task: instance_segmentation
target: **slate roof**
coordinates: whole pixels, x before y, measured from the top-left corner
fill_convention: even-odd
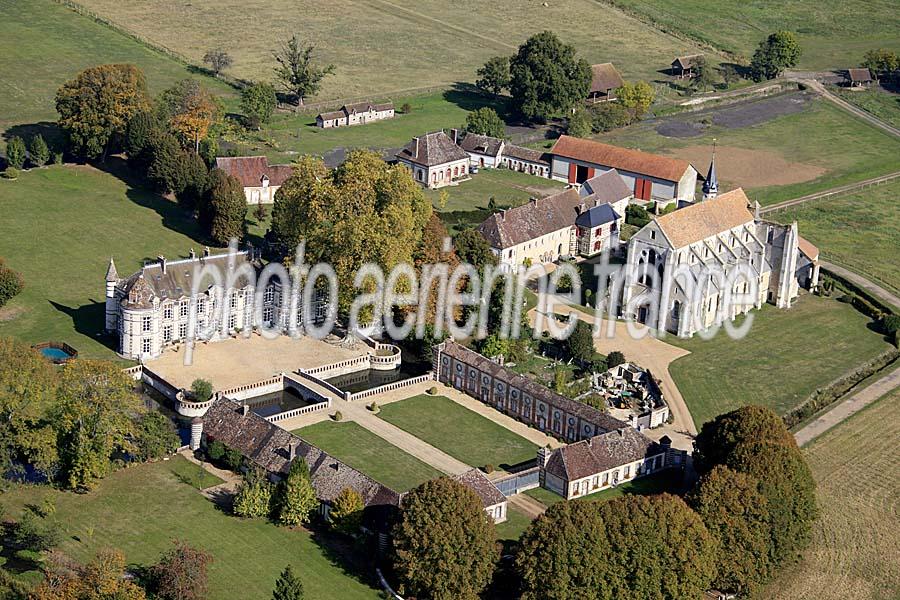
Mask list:
[[[506,497],[502,494],[496,486],[476,467],[470,470],[453,477],[458,482],[473,490],[480,498],[484,509],[507,501]]]
[[[270,186],[280,186],[292,173],[291,165],[269,165],[267,157],[263,156],[250,156],[248,157],[216,157],[216,167],[237,178],[243,187],[260,187],[263,175],[268,176]]]
[[[504,143],[501,139],[489,136],[469,133],[465,137],[460,145],[462,149],[468,152],[476,153],[497,158]]]
[[[106,282],[113,282],[119,279],[116,267],[113,258],[111,257],[109,262],[108,267],[105,278]]]
[[[568,413],[574,415],[607,431],[630,426],[600,410],[557,393],[529,378],[514,372],[479,354],[453,341],[449,340],[443,343],[441,352],[492,376],[506,382],[508,386],[518,389],[536,399],[543,401]]]
[[[576,219],[575,224],[581,227],[590,228],[595,227],[616,221],[622,217],[612,208],[611,204],[601,204],[581,213]]]
[[[529,148],[513,145],[507,145],[504,149],[504,155],[523,161],[541,164],[549,166],[550,162],[547,154],[541,151],[535,150]]]
[[[625,82],[612,63],[596,64],[591,66],[592,76],[591,86],[590,90],[592,93],[597,92],[607,93],[609,90],[616,89],[623,86]]]
[[[676,249],[689,245],[714,235],[754,221],[754,217],[748,207],[750,202],[741,187],[714,198],[697,203],[656,218],[655,222]]]
[[[546,465],[546,471],[567,481],[573,481],[612,469],[663,452],[662,447],[631,427],[624,426],[618,429],[601,434],[588,439],[573,443],[553,451]]]
[[[213,265],[225,272],[228,262],[228,253],[218,255],[173,261],[166,261],[165,273],[160,262],[145,265],[142,269],[125,280],[123,290],[127,296],[126,305],[132,308],[151,308],[153,297],[164,299],[178,299],[190,296],[193,284],[194,268],[203,264]],[[248,252],[242,251],[235,254],[235,269],[250,261]],[[235,284],[236,288],[247,285],[246,277],[240,276]]]
[[[589,179],[582,184],[582,189],[588,193],[587,198],[593,201],[595,205],[610,203],[614,203],[633,196],[633,191],[627,186],[622,178],[615,169],[611,169]]]
[[[593,164],[605,166],[677,183],[691,166],[689,162],[683,160],[651,154],[635,150],[622,148],[589,140],[580,139],[564,135],[559,138],[550,151],[551,155],[574,159]]]
[[[852,68],[848,70],[849,78],[851,82],[867,82],[874,81],[868,68]]]
[[[366,506],[388,505],[399,506],[400,494],[379,483],[291,433],[250,411],[244,416],[241,403],[225,398],[214,401],[202,419],[204,433],[209,439],[220,441],[229,447],[237,450],[251,462],[268,472],[285,476],[290,468],[290,447],[295,447],[296,456],[305,459],[310,471],[311,481],[319,500],[331,502],[347,487],[359,492]]]
[[[573,225],[578,214],[577,208],[584,202],[575,189],[571,188],[548,197],[534,200],[520,206],[492,214],[479,227],[479,231],[494,248],[507,248]]]
[[[410,143],[397,154],[397,158],[428,167],[440,165],[459,160],[466,160],[470,157],[465,151],[452,141],[450,137],[442,131],[438,131],[414,138]]]
[[[682,69],[686,69],[690,68],[694,66],[694,60],[700,57],[705,56],[701,53],[695,54],[678,57],[671,63],[672,67],[678,67]]]

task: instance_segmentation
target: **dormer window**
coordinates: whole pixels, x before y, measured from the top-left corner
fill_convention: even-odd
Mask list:
[[[651,240],[655,240],[656,238],[656,231],[654,230],[650,230],[650,238]]]

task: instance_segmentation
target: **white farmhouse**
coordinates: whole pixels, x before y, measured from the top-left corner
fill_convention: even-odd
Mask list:
[[[470,155],[458,145],[456,140],[450,137],[442,131],[436,131],[422,136],[416,137],[396,155],[398,163],[408,168],[414,180],[421,185],[428,188],[439,188],[469,177]],[[457,135],[454,129],[453,136]]]
[[[251,156],[247,157],[216,157],[216,167],[238,179],[244,190],[245,196],[248,204],[270,204],[274,202],[275,194],[280,187],[293,173],[292,166],[287,164],[269,165],[267,157],[263,156]]]

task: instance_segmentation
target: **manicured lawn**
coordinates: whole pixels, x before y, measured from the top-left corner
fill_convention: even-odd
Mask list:
[[[801,563],[785,570],[759,597],[777,600],[862,600],[895,598],[900,587],[900,541],[895,530],[900,483],[900,459],[895,451],[896,441],[900,436],[900,393],[894,392],[825,434],[803,450],[817,484],[817,493],[821,516],[813,526],[811,542]]]
[[[776,220],[787,223],[797,219],[802,236],[818,246],[824,259],[846,267],[861,274],[887,288],[900,292],[900,236],[900,182],[895,182],[868,188],[859,192],[808,203],[780,211],[772,215]]]
[[[713,339],[706,341],[700,338],[680,339],[670,335],[664,339],[669,343],[690,350],[691,354],[672,362],[669,370],[684,398],[698,428],[705,422],[722,413],[747,404],[759,404],[770,407],[781,414],[794,407],[816,389],[825,385],[890,347],[881,336],[867,329],[869,319],[848,305],[831,298],[825,298],[805,294],[787,311],[767,304],[759,311],[750,312],[754,321],[747,336],[740,340],[733,340],[721,329]]]
[[[657,124],[644,122],[603,136],[603,142],[667,154],[676,154],[686,148],[711,147],[714,137],[721,148],[727,147],[750,153],[741,155],[739,160],[752,162],[759,171],[745,186],[751,199],[765,205],[895,171],[900,167],[900,140],[872,126],[825,100],[817,99],[809,102],[801,112],[778,117],[753,126],[730,129],[712,124],[699,136],[687,138],[666,137],[655,131]],[[767,185],[766,180],[771,176],[790,175],[790,162],[826,170],[813,179],[797,183]],[[719,161],[720,191],[735,187],[734,181],[729,179],[730,164]],[[767,167],[773,158],[789,162],[778,167],[788,171],[771,173]],[[699,116],[684,116],[685,121],[699,121]],[[733,168],[738,171],[747,165],[734,164]],[[694,165],[705,171],[708,163]]]
[[[77,166],[54,166],[22,173],[16,181],[0,180],[0,210],[4,216],[0,223],[0,253],[10,267],[22,273],[25,280],[25,290],[0,310],[0,335],[11,335],[32,343],[52,340],[65,342],[76,348],[83,358],[113,358],[114,340],[99,337],[105,322],[104,276],[110,256],[114,256],[119,275],[125,277],[138,270],[143,262],[162,254],[171,259],[187,256],[190,248],[200,251],[203,247],[196,222],[186,217],[176,204],[94,168]]]
[[[326,421],[294,431],[297,435],[380,482],[397,491],[404,492],[426,481],[441,476],[440,472],[382,439],[354,422],[337,423]]]
[[[548,507],[564,500],[562,496],[542,487],[538,487],[524,492],[526,494],[537,500]]]
[[[101,64],[118,63],[133,63],[145,72],[151,92],[155,93],[177,81],[192,75],[187,66],[140,43],[78,14],[51,0],[0,0],[0,55],[4,56],[0,64],[0,131],[14,125],[32,124],[41,121],[56,121],[54,98],[59,86],[85,68]],[[231,88],[211,78],[198,76],[218,93],[233,97],[235,93]]]
[[[897,35],[900,23],[895,3],[890,0],[788,0],[780,2],[742,2],[738,0],[720,0],[713,2],[702,0],[614,0],[615,4],[637,12],[668,30],[678,31],[694,39],[706,41],[714,46],[750,58],[759,42],[770,33],[779,30],[788,30],[797,33],[803,51],[797,67],[805,69],[834,69],[857,65],[867,49],[886,47],[900,51],[900,39]]]
[[[214,4],[195,2],[173,5],[165,0],[147,0],[138,3],[109,0],[85,0],[90,9],[140,35],[182,53],[197,65],[208,48],[226,48],[235,60],[228,73],[253,80],[272,78],[272,50],[294,33],[316,45],[317,60],[336,65],[335,74],[325,79],[316,100],[393,95],[395,100],[406,90],[475,80],[475,71],[491,56],[512,54],[529,35],[551,28],[565,41],[573,44],[589,62],[613,61],[627,78],[659,78],[658,70],[667,67],[675,55],[698,51],[699,46],[651,28],[608,5],[584,0],[557,0],[544,6],[510,0],[491,3],[471,2],[451,10],[440,0],[401,2],[390,0],[339,1],[307,0],[299,11],[289,0],[259,1],[223,0]],[[266,34],[260,35],[259,24],[264,24]]]
[[[445,397],[422,395],[382,406],[379,417],[408,432],[463,462],[476,467],[481,467],[489,464],[499,468],[534,459],[537,451],[536,445],[488,419]]]
[[[528,516],[511,505],[508,505],[506,521],[496,526],[497,538],[503,540],[517,541],[532,522]]]
[[[506,169],[482,169],[476,174],[472,175],[470,181],[463,181],[458,185],[427,191],[435,207],[442,212],[467,211],[475,209],[487,209],[490,199],[494,198],[496,210],[523,204],[532,197],[542,197],[562,191],[566,184],[548,179]],[[440,206],[439,202],[440,194],[447,191],[447,201],[445,206]]]
[[[213,560],[209,568],[209,600],[228,600],[236,597],[257,599],[270,598],[275,580],[289,562],[302,580],[307,597],[338,600],[380,598],[379,592],[343,568],[333,553],[319,545],[307,531],[279,527],[262,520],[244,520],[226,514],[192,487],[180,481],[169,466],[185,459],[178,457],[172,461],[141,465],[119,471],[109,477],[93,492],[84,495],[58,491],[45,487],[19,487],[3,495],[2,502],[8,516],[17,517],[25,503],[41,503],[46,496],[52,498],[56,506],[56,517],[66,530],[60,550],[78,561],[88,561],[100,549],[113,547],[124,551],[128,564],[148,566],[170,548],[173,539],[181,539],[212,554]]]
[[[208,471],[202,467],[187,460],[180,456],[176,456],[168,461],[165,461],[171,471],[179,481],[197,489],[204,489],[221,484],[223,480]]]

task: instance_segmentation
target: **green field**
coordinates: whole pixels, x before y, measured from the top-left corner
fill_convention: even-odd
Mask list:
[[[481,467],[488,465],[501,468],[534,459],[537,451],[536,445],[488,419],[445,397],[421,395],[412,398],[384,405],[378,416],[459,460],[472,466]]]
[[[771,32],[785,29],[797,32],[803,52],[797,68],[810,69],[846,68],[858,65],[865,50],[884,47],[900,50],[900,16],[893,0],[784,0],[780,2],[743,2],[739,0],[623,0],[609,0],[614,4],[635,12],[669,30],[677,31],[691,38],[749,58],[760,41]]]
[[[699,46],[648,27],[616,9],[590,0],[557,0],[544,6],[531,0],[505,0],[493,3],[467,1],[450,9],[441,0],[338,0],[305,2],[301,10],[286,0],[247,3],[234,0],[209,3],[150,0],[138,3],[109,0],[82,0],[90,9],[137,34],[176,51],[198,64],[207,48],[225,47],[236,60],[229,73],[248,79],[272,78],[272,50],[294,33],[317,46],[320,60],[336,64],[336,74],[325,81],[317,100],[388,95],[402,96],[404,91],[474,80],[476,69],[492,55],[511,55],[529,35],[551,28],[592,62],[614,62],[627,78],[658,78],[676,55],[697,51]],[[264,24],[265,34],[260,34],[259,25]]]
[[[464,181],[455,186],[450,186],[436,190],[430,190],[425,192],[431,197],[436,208],[443,212],[466,211],[478,208],[487,209],[489,201],[493,197],[498,210],[502,208],[519,205],[534,197],[542,197],[562,191],[565,187],[564,183],[502,168],[497,169],[482,169],[468,181]],[[442,191],[447,191],[447,203],[443,208],[439,204],[439,198]]]
[[[175,477],[181,482],[197,489],[206,489],[224,483],[224,481],[201,466],[191,462],[179,456],[167,461],[170,470]]]
[[[74,12],[51,0],[0,0],[0,82],[0,131],[14,126],[56,120],[55,94],[60,85],[83,69],[100,64],[123,62],[136,64],[145,72],[150,89],[154,93],[192,74],[186,65]],[[234,91],[223,83],[204,76],[204,84],[221,94],[234,95]]]
[[[144,566],[154,563],[171,545],[173,539],[181,539],[212,554],[213,560],[209,568],[209,600],[231,600],[239,589],[240,598],[259,600],[269,598],[276,579],[286,564],[291,563],[303,583],[307,597],[338,600],[381,598],[378,591],[349,574],[331,549],[320,546],[307,531],[279,527],[262,520],[244,520],[226,514],[192,487],[180,481],[172,467],[186,460],[178,456],[171,461],[138,465],[113,473],[96,490],[86,494],[56,491],[47,486],[14,488],[0,499],[8,517],[17,517],[25,503],[40,504],[45,497],[53,498],[56,506],[55,516],[66,530],[60,550],[78,561],[88,561],[100,549],[113,547],[124,551],[128,564]],[[174,468],[181,472],[183,465]]]
[[[530,518],[513,506],[509,505],[507,509],[507,521],[496,525],[497,538],[501,541],[517,541],[525,530],[532,522]]]
[[[714,138],[722,150],[718,156],[718,172],[721,192],[742,184],[749,192],[750,198],[765,205],[900,170],[900,140],[849,114],[826,100],[818,99],[809,102],[802,112],[778,117],[750,127],[728,129],[712,124],[699,136],[687,138],[666,137],[656,133],[656,122],[645,122],[604,135],[601,141],[651,152],[679,155],[700,155],[704,162],[694,165],[705,173],[709,152]],[[790,177],[809,165],[812,179],[789,184],[781,183],[783,177]],[[699,122],[704,116],[686,115],[677,119],[689,122]],[[727,149],[736,149],[740,152],[730,163]],[[820,175],[814,175],[816,169],[825,171]],[[700,151],[685,151],[686,147]]]
[[[773,213],[770,217],[785,223],[797,220],[802,235],[818,246],[824,259],[857,272],[887,288],[900,293],[900,237],[900,182],[895,182],[868,188],[858,192],[808,203]]]
[[[706,341],[700,338],[680,339],[668,335],[665,339],[668,343],[690,350],[691,354],[678,359],[671,364],[669,370],[686,402],[697,427],[720,414],[747,404],[758,404],[770,407],[781,414],[794,407],[816,389],[836,379],[890,347],[881,336],[866,328],[870,320],[850,306],[833,299],[804,294],[789,310],[783,310],[767,304],[760,310],[750,313],[754,320],[747,336],[740,340],[732,340],[722,329],[713,339]]]
[[[896,441],[900,436],[900,394],[894,392],[825,434],[803,450],[816,480],[821,517],[813,526],[812,541],[799,564],[785,570],[759,597],[775,600],[894,600],[900,587],[900,539],[894,531],[900,502],[900,461],[895,451]]]
[[[881,120],[894,126],[900,128],[900,94],[887,92],[880,88],[875,87],[865,91],[852,91],[845,88],[835,88],[831,90],[837,93],[841,98],[865,110]]]
[[[426,481],[441,476],[440,472],[382,439],[354,422],[337,423],[326,421],[294,431],[297,435],[353,467],[396,491],[404,492]]]
[[[98,338],[104,324],[104,277],[110,255],[114,257],[120,276],[127,276],[139,269],[143,260],[152,260],[161,253],[169,258],[186,257],[190,248],[200,251],[202,244],[196,221],[187,217],[174,203],[92,167],[55,166],[23,172],[16,181],[0,180],[0,209],[5,217],[0,222],[0,253],[10,267],[21,272],[25,280],[25,290],[0,310],[0,335],[10,335],[32,343],[55,340],[69,343],[85,358],[112,358],[114,341]]]

